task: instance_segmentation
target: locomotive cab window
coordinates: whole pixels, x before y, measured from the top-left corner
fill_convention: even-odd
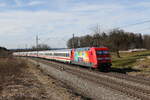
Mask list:
[[[96,54],[99,55],[108,55],[109,53],[109,51],[103,50],[99,51],[96,51]]]

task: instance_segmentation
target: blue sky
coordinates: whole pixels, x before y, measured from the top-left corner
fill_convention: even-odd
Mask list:
[[[117,27],[124,26],[136,23],[145,21],[150,20],[150,1],[148,0],[92,0],[0,0],[0,46],[4,46],[8,48],[24,48],[27,43],[29,48],[35,44],[35,37],[38,33],[40,39],[39,42],[41,43],[45,43],[52,47],[66,47],[66,41],[71,37],[73,33],[77,36],[82,36],[88,34],[92,34],[92,29],[98,24],[100,27],[101,31],[108,31],[112,29]],[[150,34],[150,23],[144,23],[146,24],[141,24],[133,26],[127,27],[121,27],[127,31],[146,34]]]

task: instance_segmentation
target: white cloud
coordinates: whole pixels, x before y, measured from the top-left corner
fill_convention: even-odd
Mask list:
[[[72,8],[72,11],[96,11],[109,10],[113,10],[124,9],[124,6],[120,5],[112,4],[100,4],[102,5],[98,4],[76,4],[75,7]]]
[[[6,7],[8,5],[5,3],[0,3],[0,7]]]
[[[15,2],[17,7],[23,6],[22,5],[22,4],[21,0],[14,0],[14,2]]]
[[[26,2],[25,2],[22,0],[14,0],[15,4],[16,3],[14,7],[22,7],[35,6],[45,4],[46,1],[42,1],[36,0],[37,1],[33,0],[30,1]]]
[[[27,4],[28,6],[32,6],[44,4],[44,2],[42,1],[32,1]]]
[[[28,43],[28,47],[33,45],[34,43],[35,45],[35,37],[37,33],[41,39],[41,41],[43,41],[48,38],[50,38],[46,43],[53,47],[65,47],[66,41],[69,37],[71,37],[74,32],[76,36],[88,34],[90,32],[90,28],[94,25],[96,24],[100,24],[103,31],[111,28],[115,28],[119,26],[125,25],[129,23],[133,24],[135,20],[149,18],[150,15],[148,10],[146,11],[136,12],[133,10],[129,11],[127,6],[122,5],[118,4],[72,4],[72,7],[68,7],[65,11],[55,11],[41,10],[32,12],[32,11],[23,10],[15,11],[17,10],[12,11],[0,12],[0,37],[1,37],[0,41],[0,45],[2,45],[6,46],[10,48],[14,48],[18,47],[19,44],[21,48],[25,46],[24,45]],[[140,28],[145,27],[144,25],[140,25],[140,27],[131,27],[125,29],[128,31],[135,31]],[[31,2],[28,4],[32,5],[36,5],[41,3],[43,2]],[[17,3],[19,4],[17,5],[23,5],[21,4]],[[144,31],[142,32],[146,32],[148,31]]]
[[[67,22],[67,17],[65,16],[71,16],[70,14],[60,13],[55,12],[41,11],[36,12],[24,11],[13,11],[11,12],[1,12],[0,15],[0,28],[1,26],[0,35],[1,37],[6,36],[8,36],[6,42],[7,40],[9,41],[10,36],[12,40],[12,38],[20,37],[19,39],[14,41],[14,45],[12,46],[11,46],[8,44],[6,44],[7,46],[11,48],[12,47],[16,47],[17,44],[20,44],[19,40],[20,41],[28,37],[33,39],[29,40],[31,44],[29,45],[33,45],[34,44],[33,40],[35,35],[38,34],[40,35],[41,33],[43,34],[50,35],[45,37],[50,37],[51,35],[55,35],[55,37],[59,37],[61,32],[62,33],[64,32],[56,31],[59,33],[55,33],[54,34],[55,30],[59,30],[60,29],[56,29],[60,26],[58,25],[62,26],[65,25],[65,19]],[[53,47],[57,47],[55,45],[51,44]],[[53,31],[53,33],[49,34],[48,33],[50,32]],[[63,47],[65,44],[64,42]],[[25,40],[28,41],[28,40],[29,39]],[[16,42],[17,41],[19,42]]]
[[[146,2],[142,1],[144,2],[140,2],[134,5],[136,7],[141,7],[150,8],[150,2]]]

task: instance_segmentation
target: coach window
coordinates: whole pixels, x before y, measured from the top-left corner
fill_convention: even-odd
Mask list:
[[[69,57],[69,55],[70,54],[66,53],[66,57]]]
[[[65,52],[63,56],[66,57],[66,53]]]

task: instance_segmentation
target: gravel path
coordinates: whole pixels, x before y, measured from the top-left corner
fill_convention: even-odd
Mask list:
[[[38,62],[40,66],[40,68],[44,70],[44,71],[52,76],[53,76],[61,81],[66,83],[69,86],[75,91],[77,91],[77,93],[81,95],[81,94],[85,97],[90,100],[90,99],[101,100],[137,100],[136,98],[132,98],[127,96],[120,92],[113,90],[109,88],[107,88],[101,85],[83,78],[72,74],[68,73],[62,69],[62,71],[56,69],[49,65],[39,62]],[[33,63],[37,63],[36,64],[38,63],[34,60],[29,60]]]
[[[81,95],[76,95],[65,86],[66,85],[62,83],[57,80],[51,76],[48,75],[41,70],[40,70],[39,66],[34,65],[36,64],[29,63],[28,66],[30,66],[30,70],[29,71],[34,75],[31,77],[36,77],[37,79],[41,84],[41,86],[39,87],[44,88],[42,89],[46,91],[44,93],[46,94],[44,99],[43,97],[42,100],[84,100],[84,97],[80,96]]]

